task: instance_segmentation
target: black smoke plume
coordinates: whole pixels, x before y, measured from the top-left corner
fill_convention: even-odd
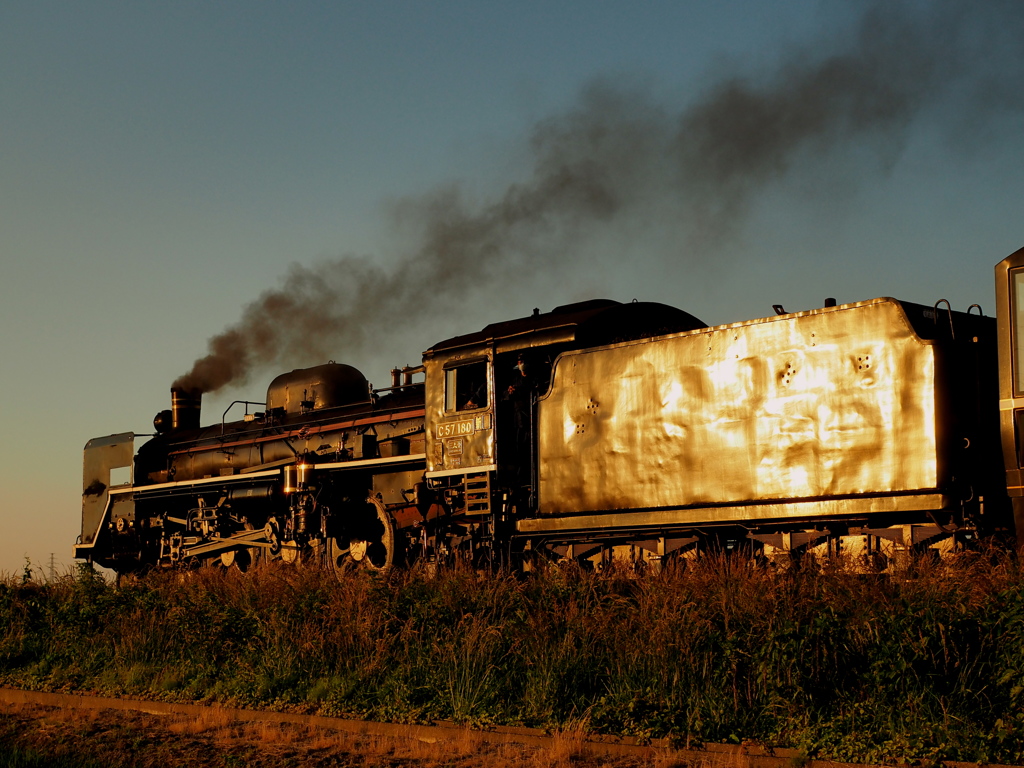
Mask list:
[[[404,325],[416,325],[439,303],[557,263],[581,234],[601,226],[613,226],[639,211],[654,210],[681,223],[694,239],[720,237],[741,221],[753,198],[770,183],[844,147],[860,144],[876,155],[882,168],[896,159],[912,125],[929,114],[963,139],[982,135],[986,124],[1022,106],[1018,90],[1024,74],[1024,3],[1014,0],[978,3],[942,0],[935,2],[878,2],[866,5],[855,27],[785,53],[770,73],[724,76],[690,104],[675,111],[657,103],[645,90],[597,80],[585,88],[575,108],[536,123],[530,141],[530,174],[491,202],[470,205],[454,187],[402,202],[398,215],[419,224],[418,245],[387,270],[367,258],[349,257],[313,267],[293,266],[279,288],[268,291],[245,308],[240,322],[209,340],[209,351],[174,386],[207,392],[243,382],[255,368],[307,364],[365,349],[371,339],[379,341],[398,316]]]

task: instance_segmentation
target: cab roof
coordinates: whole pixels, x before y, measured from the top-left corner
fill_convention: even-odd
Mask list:
[[[461,348],[489,344],[499,344],[506,350],[560,342],[578,341],[578,346],[588,346],[634,338],[706,327],[703,322],[683,311],[665,304],[649,302],[632,302],[627,304],[609,299],[594,299],[555,307],[551,312],[542,313],[537,310],[529,316],[487,325],[479,332],[458,336],[437,343],[426,352],[425,356]]]

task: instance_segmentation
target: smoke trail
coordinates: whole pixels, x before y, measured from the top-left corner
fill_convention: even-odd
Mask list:
[[[209,340],[209,353],[174,385],[205,392],[240,383],[258,366],[306,364],[361,350],[385,336],[394,317],[414,326],[445,299],[532,272],[571,249],[572,242],[595,227],[615,225],[657,200],[657,209],[681,222],[697,238],[720,238],[738,224],[758,192],[807,163],[854,143],[868,146],[884,164],[897,156],[915,119],[946,104],[961,115],[954,126],[965,136],[1004,112],[1020,109],[1016,89],[1024,70],[1024,4],[1012,0],[975,5],[959,0],[921,4],[877,2],[867,7],[852,34],[837,34],[786,54],[774,72],[756,77],[725,77],[689,106],[675,111],[658,104],[645,92],[597,80],[585,88],[575,108],[537,123],[530,138],[531,173],[527,181],[513,185],[489,205],[468,206],[455,187],[401,203],[398,216],[419,225],[419,241],[392,270],[383,270],[367,258],[349,257],[314,267],[292,266],[281,287],[267,292],[246,308],[240,322]]]

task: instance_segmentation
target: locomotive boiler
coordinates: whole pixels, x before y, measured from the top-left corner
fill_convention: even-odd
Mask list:
[[[171,408],[155,419],[157,434],[135,451],[132,432],[90,440],[85,449],[82,532],[74,554],[123,573],[155,566],[217,564],[244,569],[256,559],[317,560],[341,574],[352,568],[384,569],[406,560],[464,557],[480,562],[525,564],[551,558],[599,563],[622,557],[656,567],[710,548],[741,549],[771,558],[834,552],[877,564],[911,550],[954,551],[989,535],[1013,539],[1023,503],[1024,374],[1020,373],[1024,255],[1023,248],[996,266],[997,318],[985,317],[977,306],[959,313],[942,300],[929,307],[888,298],[843,304],[707,328],[689,313],[661,304],[596,300],[559,307],[433,344],[417,367],[393,370],[391,386],[373,391],[359,370],[334,362],[281,375],[270,384],[265,401],[239,419],[201,426],[201,398],[193,392],[173,391]]]

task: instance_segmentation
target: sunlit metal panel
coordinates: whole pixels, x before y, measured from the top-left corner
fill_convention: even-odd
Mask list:
[[[539,512],[549,515],[631,509],[730,505],[928,490],[938,486],[939,461],[936,432],[936,361],[933,343],[919,339],[896,300],[875,300],[563,354],[557,362],[551,388],[538,404]],[[716,520],[713,508],[703,519]]]

